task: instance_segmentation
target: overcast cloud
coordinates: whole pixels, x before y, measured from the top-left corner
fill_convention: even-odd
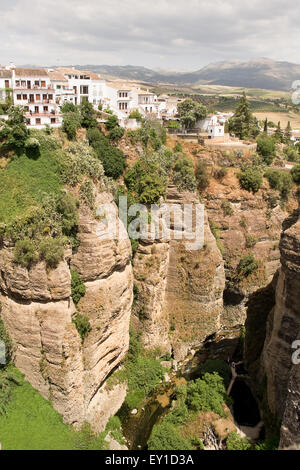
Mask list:
[[[0,63],[4,64],[12,61],[18,64],[51,65],[78,64],[140,65],[170,69],[197,69],[209,63],[221,60],[263,57],[300,63],[299,47],[300,43],[300,6],[298,2],[290,3],[279,0],[254,0],[250,1],[232,0],[227,1],[217,0],[38,0],[0,0],[1,12],[0,47]]]

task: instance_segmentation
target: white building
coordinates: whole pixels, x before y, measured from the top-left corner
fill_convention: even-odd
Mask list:
[[[53,69],[49,69],[48,72],[49,77],[55,91],[55,100],[57,104],[61,106],[66,102],[72,102],[75,106],[75,93],[74,89],[70,87],[68,81],[62,73]]]
[[[196,123],[196,128],[202,130],[200,131],[205,132],[208,134],[208,138],[224,137],[225,132],[224,131],[225,127],[224,126],[223,119],[221,119],[219,115],[209,115],[203,120],[197,122],[199,123]]]
[[[2,103],[6,101],[6,99],[10,93],[10,91],[12,87],[12,72],[9,70],[4,69],[0,69],[0,104],[2,101]]]
[[[104,94],[105,81],[96,74],[92,72],[79,71],[74,68],[69,68],[63,67],[56,69],[68,80],[68,87],[74,91],[74,104],[79,105],[85,100],[89,101],[96,107],[103,102]]]
[[[31,68],[12,68],[12,77],[13,99],[14,105],[19,105],[24,107],[27,120],[27,124],[29,128],[34,128],[41,129],[48,125],[52,127],[59,127],[63,121],[58,109],[55,99],[55,89],[51,83],[49,75],[45,69]]]

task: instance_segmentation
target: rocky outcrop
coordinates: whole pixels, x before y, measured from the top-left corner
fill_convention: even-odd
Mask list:
[[[80,243],[76,253],[67,252],[64,260],[60,262],[55,270],[48,270],[43,261],[28,270],[13,263],[12,247],[1,248],[0,257],[0,301],[2,306],[1,315],[15,346],[15,363],[34,387],[47,398],[62,415],[66,422],[79,426],[85,421],[89,421],[95,431],[103,430],[108,418],[118,410],[124,399],[126,392],[124,386],[119,385],[111,390],[106,388],[106,381],[109,376],[118,366],[128,350],[133,278],[131,263],[131,246],[128,238],[119,241],[105,240],[97,221],[83,207],[80,215],[78,236]],[[86,286],[86,293],[76,308],[71,298],[71,283],[70,266],[80,273]],[[91,330],[87,337],[82,341],[72,320],[76,310],[89,318]],[[112,203],[112,196],[103,193],[98,196],[97,203]]]
[[[268,318],[265,342],[261,360],[262,366],[261,374],[265,374],[267,381],[267,397],[270,410],[282,422],[280,448],[300,447],[300,365],[293,362],[292,355],[295,351],[292,347],[294,341],[300,339],[300,218],[296,223],[283,232],[280,244],[281,258],[281,264],[276,289],[276,303]]]
[[[224,262],[211,231],[205,213],[204,218],[204,246],[200,249],[191,250],[187,243],[193,243],[193,239],[175,239],[174,234],[177,229],[175,221],[171,219],[171,240],[162,240],[140,244],[139,248],[134,261],[134,271],[137,295],[134,311],[139,320],[143,338],[146,345],[159,346],[165,351],[172,348],[175,360],[181,360],[186,356],[189,349],[199,345],[205,338],[219,329],[221,325],[220,321],[223,308],[223,293],[225,285]],[[167,193],[166,203],[182,206],[185,204],[199,204],[199,200],[195,194],[187,192],[179,193],[175,186],[169,186]]]
[[[277,192],[269,189],[267,185],[255,195],[237,187],[237,181],[232,170],[228,170],[228,174],[221,183],[216,181],[212,181],[207,193],[206,207],[209,219],[218,235],[223,249],[223,256],[225,260],[226,286],[224,297],[225,308],[222,322],[224,326],[231,326],[245,323],[247,311],[247,304],[252,294],[270,284],[276,272],[280,266],[279,242],[282,230],[282,225],[289,213],[281,207]],[[237,280],[237,267],[243,255],[252,253],[259,264],[259,269],[252,275],[241,280]],[[289,204],[296,203],[292,198]]]

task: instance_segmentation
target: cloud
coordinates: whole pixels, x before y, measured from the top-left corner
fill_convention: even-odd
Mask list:
[[[253,0],[249,2],[212,0],[162,0],[151,3],[147,0],[48,0],[0,0],[1,14],[0,42],[1,46],[0,63],[6,63],[12,60],[19,64],[27,63],[44,65],[49,64],[129,64],[153,67],[162,65],[166,68],[198,68],[210,62],[235,58],[246,59],[262,56],[294,62],[298,62],[300,35],[299,31],[300,9],[294,4],[285,4],[283,9],[281,0]]]

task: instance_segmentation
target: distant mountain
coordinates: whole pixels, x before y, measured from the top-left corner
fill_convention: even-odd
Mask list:
[[[265,58],[261,58],[245,62],[240,61],[218,62],[207,66],[191,74],[181,75],[180,79],[187,83],[200,84],[206,84],[232,86],[236,86],[248,88],[258,88],[280,90],[290,90],[294,80],[300,79],[300,65],[287,62],[280,62]]]
[[[159,70],[155,71],[145,67],[133,66],[87,65],[75,67],[84,70],[90,70],[106,76],[113,76],[125,79],[137,80],[152,83],[171,83],[179,85],[188,84],[197,85],[205,84],[218,85],[233,86],[249,88],[258,88],[280,90],[289,90],[294,80],[300,79],[300,65],[287,62],[279,62],[264,58],[250,60],[246,62],[234,60],[233,61],[213,63],[197,71],[189,73],[177,72],[177,73]]]

